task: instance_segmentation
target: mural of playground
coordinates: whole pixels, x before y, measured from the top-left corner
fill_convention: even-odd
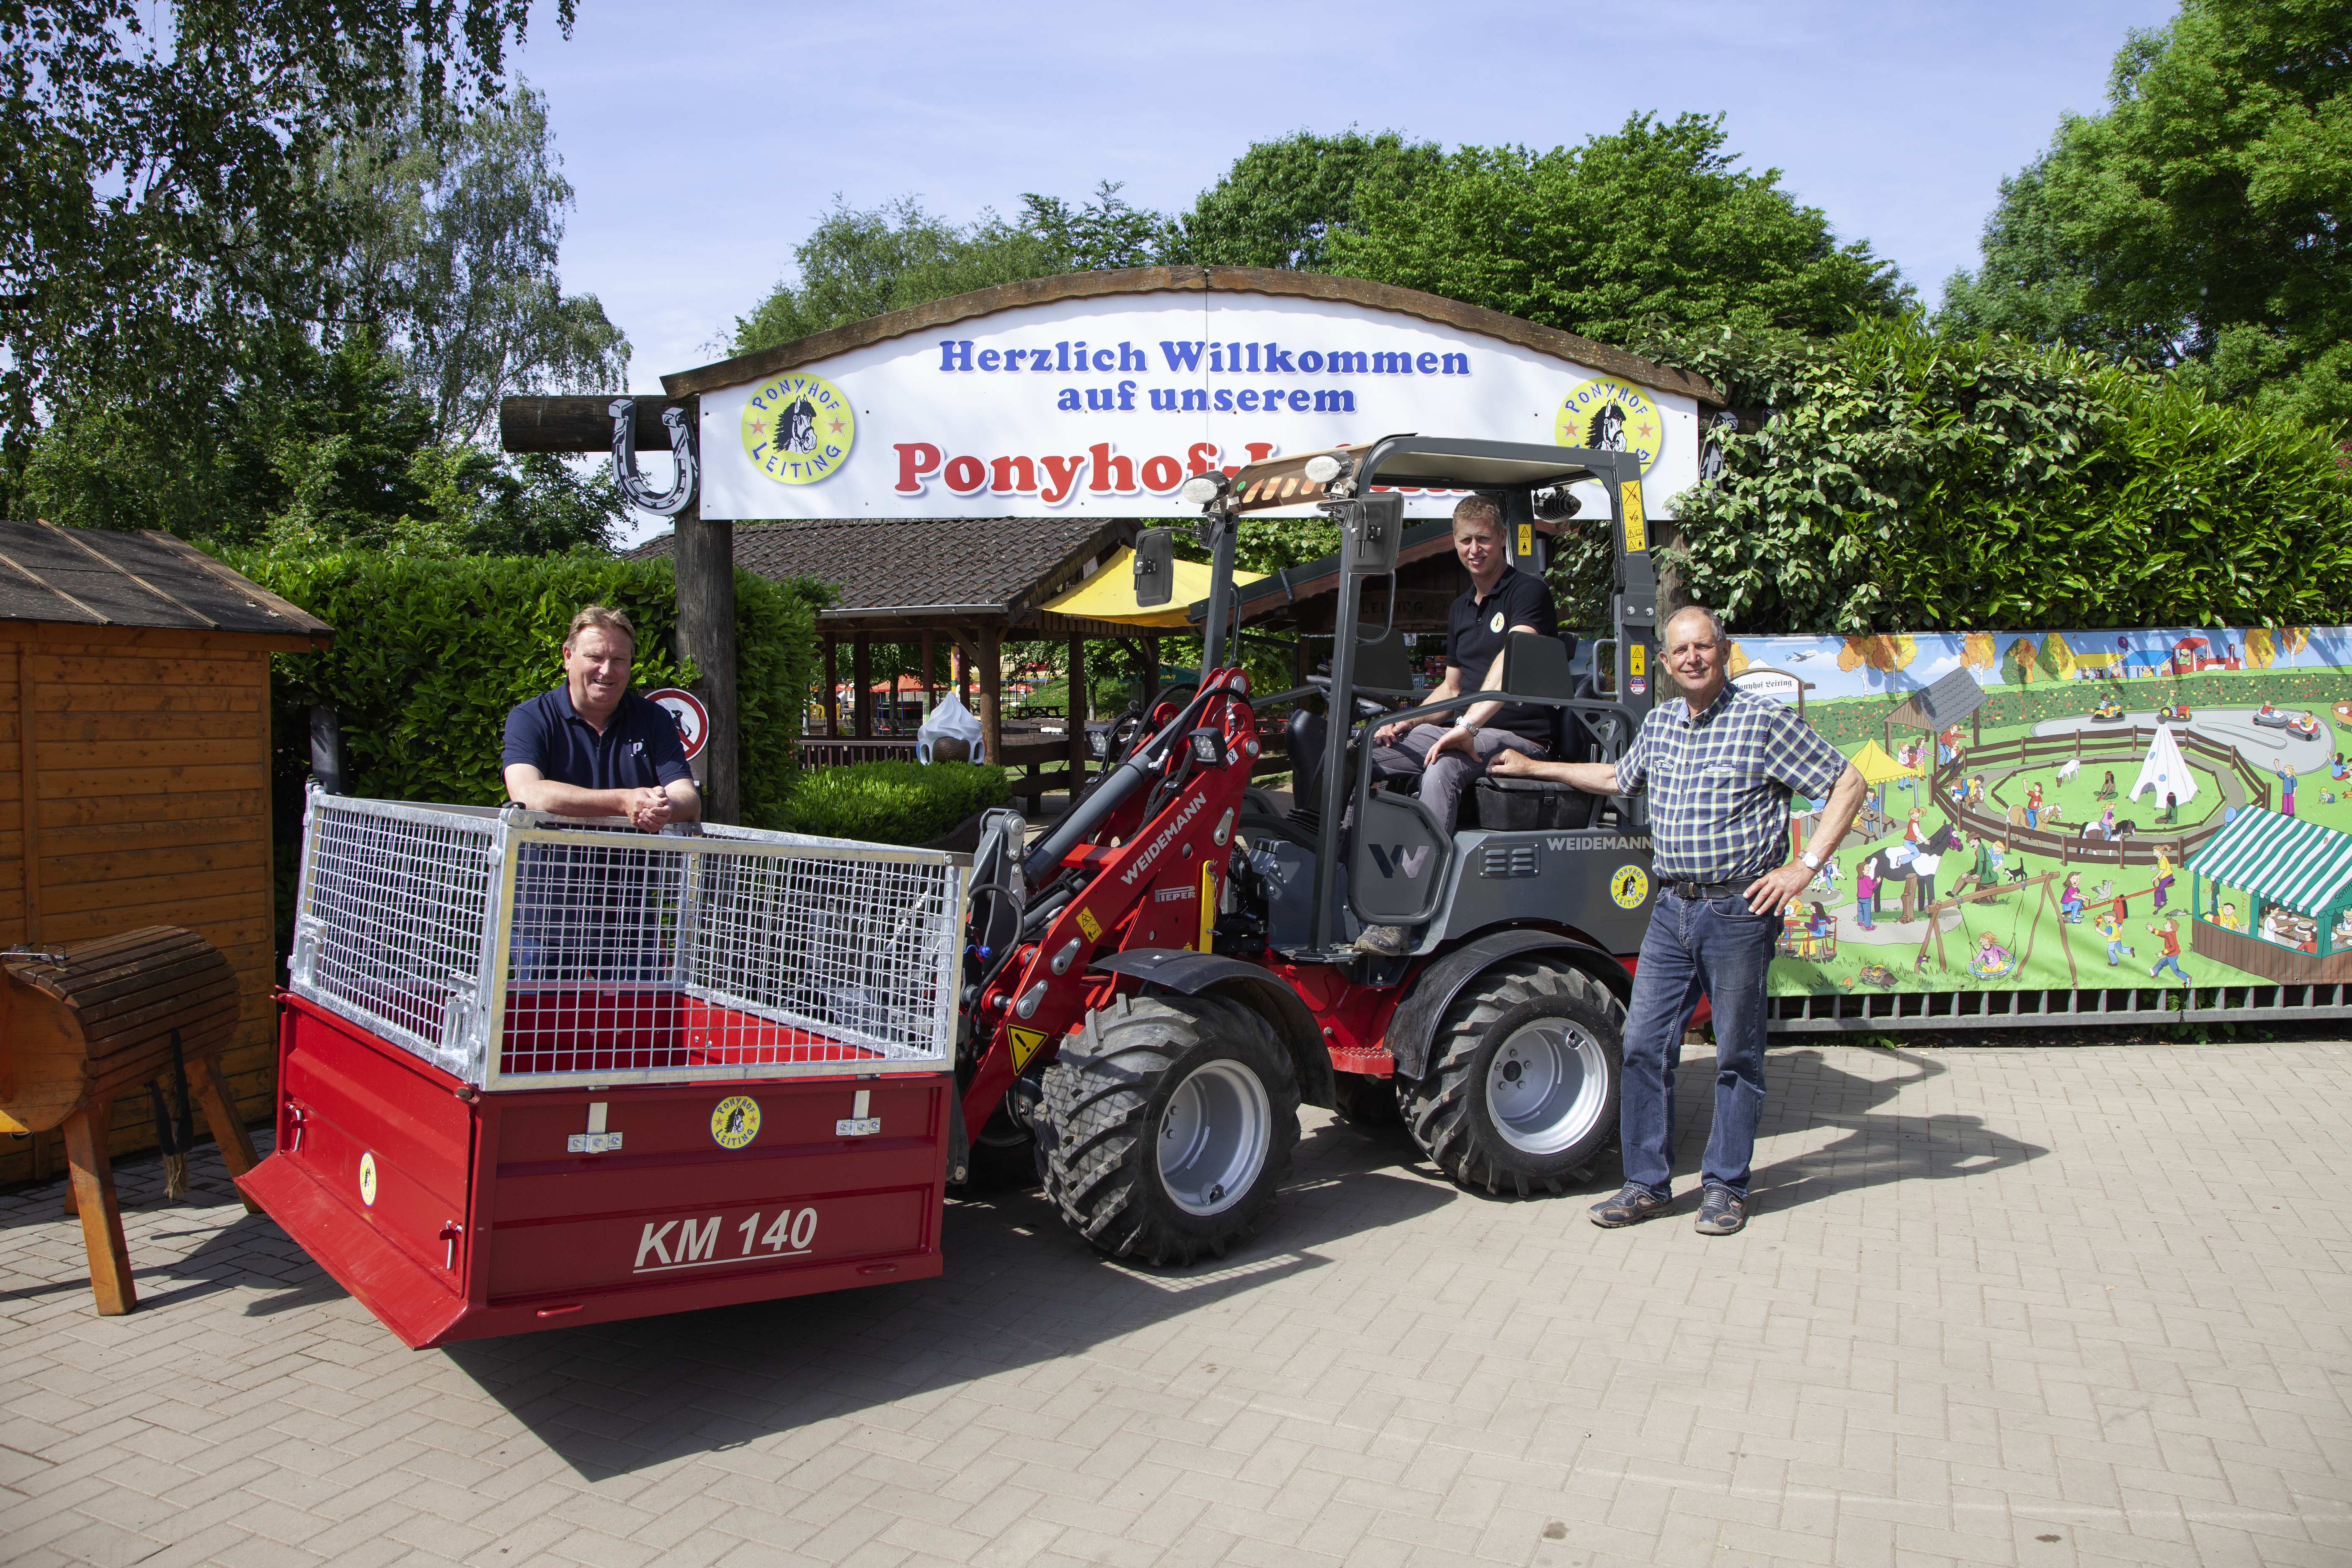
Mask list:
[[[1872,787],[1860,821],[1790,917],[1770,976],[1773,994],[2237,986],[2352,979],[2352,632],[2341,627],[1738,638],[1732,653],[1733,679],[1792,706],[1860,766]],[[1792,835],[1809,833],[1817,802],[1792,803]]]

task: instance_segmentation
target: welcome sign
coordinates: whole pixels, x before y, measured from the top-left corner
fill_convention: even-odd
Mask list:
[[[1686,393],[1497,336],[1367,303],[1265,293],[1168,289],[1028,303],[896,335],[730,384],[700,387],[701,516],[729,520],[1167,513],[1188,476],[1401,432],[1629,451],[1641,458],[1648,492],[1664,500],[1697,479],[1698,403]],[[1409,516],[1446,516],[1455,496],[1406,489]],[[746,358],[680,379],[720,378]]]

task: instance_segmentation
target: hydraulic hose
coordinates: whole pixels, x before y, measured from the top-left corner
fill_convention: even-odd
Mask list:
[[[1164,760],[1167,746],[1189,731],[1209,699],[1224,693],[1221,688],[1200,690],[1170,723],[1102,778],[1099,786],[1063,817],[1051,833],[1029,855],[1024,866],[1029,887],[1038,887],[1053,879],[1065,857],[1104,822],[1139,788],[1145,786]]]

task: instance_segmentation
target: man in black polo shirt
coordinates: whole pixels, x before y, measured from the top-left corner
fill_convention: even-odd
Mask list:
[[[653,832],[670,823],[699,820],[700,801],[685,758],[676,721],[666,710],[627,688],[634,654],[634,630],[624,613],[593,605],[575,615],[563,645],[565,684],[514,707],[507,717],[502,761],[507,794],[531,811],[582,817],[625,816],[641,830]]]
[[[1499,689],[1503,671],[1502,649],[1512,631],[1557,635],[1557,615],[1550,593],[1540,578],[1507,564],[1500,507],[1489,497],[1473,494],[1456,506],[1454,516],[1454,546],[1474,585],[1450,606],[1444,679],[1425,697],[1424,703],[1444,702],[1469,691]],[[1375,731],[1372,763],[1380,777],[1419,777],[1419,796],[1449,833],[1456,823],[1461,795],[1506,750],[1538,758],[1548,755],[1553,726],[1552,710],[1539,706],[1487,701],[1475,704],[1443,721],[1423,722],[1403,717]],[[1375,926],[1365,930],[1357,944],[1362,950],[1392,957],[1409,950],[1410,933],[1401,927]]]

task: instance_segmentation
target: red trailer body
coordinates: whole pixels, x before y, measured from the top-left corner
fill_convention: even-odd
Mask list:
[[[929,1277],[940,1273],[951,1074],[857,1074],[483,1093],[333,1013],[290,994],[282,999],[277,1152],[238,1182],[317,1261],[411,1347]]]

